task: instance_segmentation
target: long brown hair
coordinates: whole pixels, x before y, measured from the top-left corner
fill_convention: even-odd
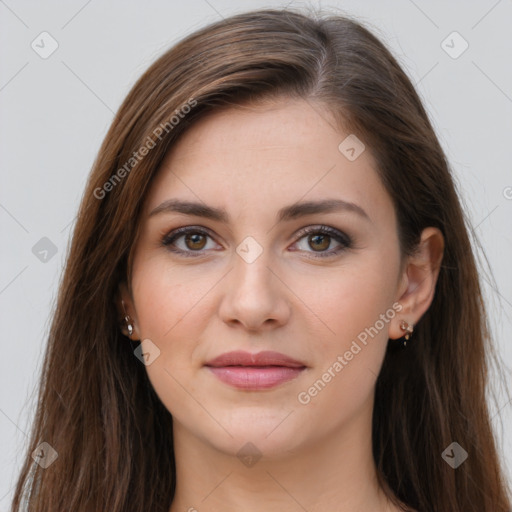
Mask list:
[[[147,191],[167,150],[186,129],[208,112],[266,98],[295,97],[326,106],[343,127],[364,141],[375,157],[379,174],[396,208],[402,255],[411,254],[424,227],[437,226],[445,237],[445,251],[433,302],[414,330],[414,341],[401,351],[390,341],[378,380],[373,419],[373,451],[380,481],[405,505],[423,512],[509,512],[511,508],[508,488],[501,470],[486,400],[489,358],[494,354],[466,217],[461,207],[448,164],[414,86],[386,47],[357,21],[339,15],[268,9],[235,15],[194,32],[161,56],[138,80],[119,109],[97,156],[80,206],[48,338],[41,379],[38,406],[27,454],[16,488],[12,511],[55,512],[139,511],[168,512],[175,492],[175,471],[171,416],[154,392],[143,365],[134,354],[135,344],[120,332],[120,315],[115,303],[119,282],[130,279],[131,255],[140,228],[139,215]],[[444,461],[441,453],[455,441],[469,454],[467,460],[455,469]],[[46,470],[31,457],[32,452],[46,441],[59,456]]]

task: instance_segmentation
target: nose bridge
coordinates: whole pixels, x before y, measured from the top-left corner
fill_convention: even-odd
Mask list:
[[[221,316],[225,322],[238,322],[250,329],[257,329],[270,320],[278,324],[285,322],[289,315],[289,309],[284,290],[276,277],[271,270],[272,262],[272,251],[253,237],[246,237],[236,248],[236,253],[233,254],[233,270],[230,275],[224,294],[221,310]]]
[[[267,288],[272,286],[271,280],[272,274],[269,268],[271,263],[271,251],[268,245],[264,246],[267,242],[263,241],[260,235],[260,243],[252,236],[246,236],[239,244],[236,248],[236,254],[233,255],[234,261],[234,273],[233,277],[236,282],[236,287],[244,287]]]

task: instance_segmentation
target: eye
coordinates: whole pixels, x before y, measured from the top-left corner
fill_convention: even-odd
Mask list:
[[[308,252],[313,252],[313,257],[327,257],[336,255],[352,246],[352,241],[350,237],[344,233],[328,226],[320,225],[322,226],[310,226],[301,230],[298,234],[299,240],[295,243],[298,244],[304,239],[305,243],[301,249],[298,249]],[[334,249],[328,250],[331,247],[333,239],[338,243],[338,247]],[[308,247],[314,250],[309,251]]]
[[[315,258],[327,257],[336,255],[352,246],[352,241],[350,237],[344,233],[328,226],[321,225],[319,226],[311,226],[301,229],[297,235],[299,237],[295,245],[300,244],[303,239],[307,245],[297,249],[306,252],[312,252]],[[210,233],[202,228],[191,226],[187,226],[174,230],[163,238],[162,243],[169,251],[188,257],[194,257],[202,255],[204,250],[215,249],[215,247],[208,247],[208,239],[212,239]],[[328,250],[331,246],[334,239],[338,245],[337,248]],[[312,249],[312,251],[308,250],[308,247]]]
[[[194,226],[186,226],[188,227],[179,228],[166,235],[162,241],[162,244],[167,247],[169,251],[192,257],[198,256],[202,253],[203,249],[212,249],[212,247],[207,247],[208,243],[208,238],[211,238],[209,232]]]

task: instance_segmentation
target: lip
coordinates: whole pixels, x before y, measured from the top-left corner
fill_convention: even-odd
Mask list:
[[[265,351],[254,354],[242,351],[233,351],[221,355],[204,364],[215,376],[225,383],[237,388],[248,390],[268,389],[279,385],[297,377],[307,368],[305,364],[281,353],[270,351]]]
[[[207,362],[205,366],[215,367],[238,366],[277,366],[294,368],[305,367],[305,364],[281,353],[272,351],[264,351],[254,354],[243,351],[231,351],[223,354]]]

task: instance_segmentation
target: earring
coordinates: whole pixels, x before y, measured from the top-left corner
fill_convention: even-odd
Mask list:
[[[128,332],[128,336],[131,338],[132,335],[134,330],[132,323],[131,317],[126,313],[126,310],[125,305],[123,300],[122,299],[122,303],[125,314],[126,315],[124,319]]]
[[[131,322],[131,318],[128,316],[125,317],[125,322],[127,325],[128,334],[130,339],[133,333],[133,326]]]
[[[406,345],[406,340],[409,340],[411,335],[413,332],[413,325],[406,322],[407,321],[402,320],[400,324],[400,329],[401,329],[406,332],[405,333],[404,338],[405,338],[404,343],[403,342],[405,348]]]

